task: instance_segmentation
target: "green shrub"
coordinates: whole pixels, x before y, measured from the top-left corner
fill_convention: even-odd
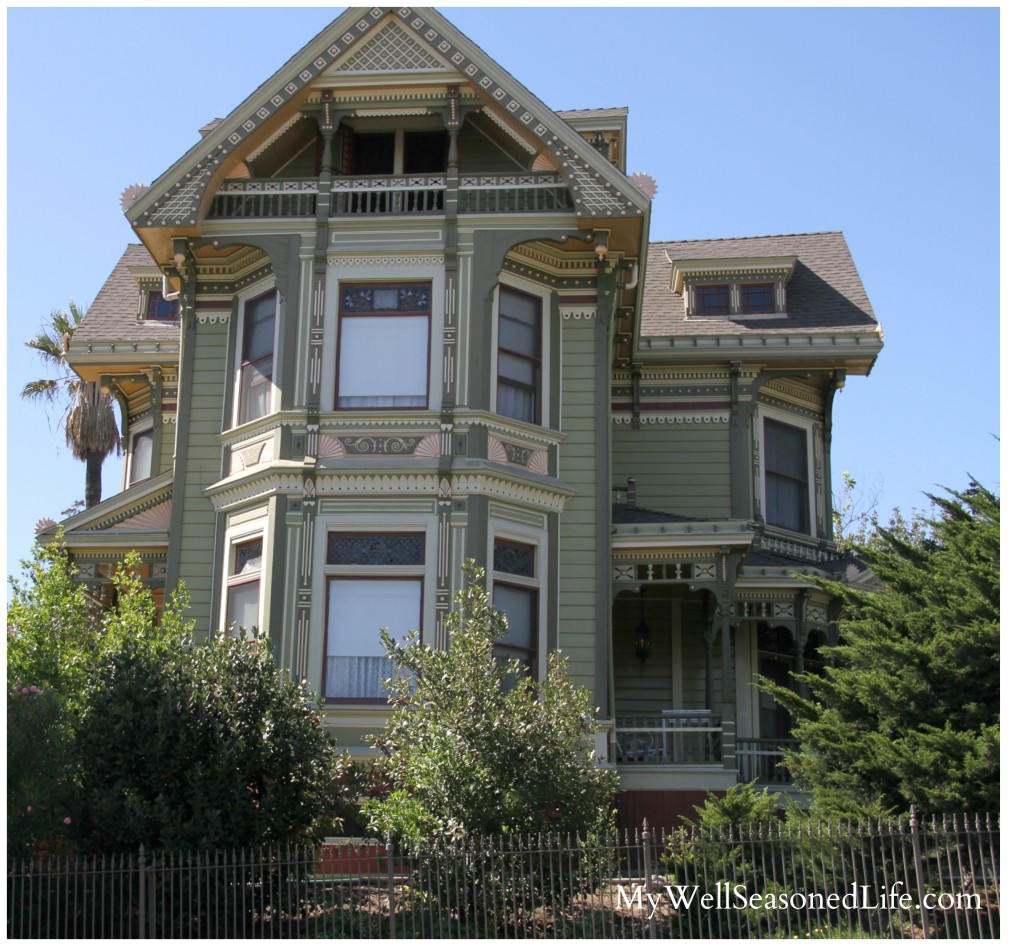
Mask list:
[[[285,682],[264,638],[254,642],[235,639],[196,641],[183,634],[166,650],[130,640],[104,657],[95,670],[78,739],[83,819],[79,832],[82,842],[95,851],[134,851],[141,843],[152,849],[220,848],[311,839],[328,803],[335,766],[334,746],[319,723],[319,704],[304,685]]]

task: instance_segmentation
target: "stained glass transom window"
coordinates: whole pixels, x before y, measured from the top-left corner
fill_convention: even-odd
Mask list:
[[[535,573],[535,565],[536,547],[501,539],[496,539],[494,546],[494,570],[519,576],[534,577]]]
[[[327,564],[332,565],[390,565],[403,566],[424,564],[425,540],[423,534],[373,534],[331,533],[328,538]]]

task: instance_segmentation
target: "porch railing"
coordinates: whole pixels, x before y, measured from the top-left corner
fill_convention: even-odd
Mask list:
[[[446,182],[444,174],[428,175],[384,175],[376,177],[337,177],[332,180],[330,212],[332,217],[355,215],[443,214]],[[571,195],[557,174],[517,174],[464,176],[459,179],[459,212],[464,213],[530,213],[573,210]],[[277,218],[314,217],[319,183],[315,180],[270,179],[225,182],[215,196],[208,215],[211,219]]]
[[[788,785],[791,781],[791,776],[783,764],[785,753],[795,748],[797,744],[796,740],[785,738],[770,739],[764,738],[742,738],[738,737],[736,741],[736,751],[740,782],[754,782],[767,785]]]
[[[658,714],[621,716],[616,718],[615,729],[616,758],[619,764],[699,764],[720,763],[722,759],[722,729],[721,718],[706,710],[669,710]]]

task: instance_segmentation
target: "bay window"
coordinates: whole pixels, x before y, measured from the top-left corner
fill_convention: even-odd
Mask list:
[[[804,429],[767,418],[764,421],[764,458],[765,520],[767,524],[803,533],[810,533],[810,500],[807,433]]]
[[[540,424],[541,397],[542,299],[502,285],[499,298],[497,357],[497,386],[496,409],[498,414],[534,424]]]
[[[231,547],[226,593],[225,618],[225,627],[228,633],[243,633],[253,628],[258,628],[260,623],[259,616],[263,552],[263,539],[261,537],[234,543]]]
[[[131,438],[130,447],[129,486],[151,477],[154,432],[152,427],[134,433]]]
[[[495,658],[519,661],[525,674],[537,677],[539,591],[535,578],[537,551],[535,546],[498,538],[494,541],[493,560],[494,581],[493,588],[493,606],[504,613],[508,626],[507,632],[494,646]]]
[[[381,702],[388,696],[381,682],[394,674],[393,663],[387,658],[380,640],[380,629],[387,628],[392,637],[401,640],[411,631],[420,632],[422,623],[425,540],[423,534],[381,533],[331,533],[328,537],[328,571],[323,695],[326,699],[344,702]]]
[[[276,290],[272,290],[244,303],[241,348],[241,365],[238,396],[237,423],[242,424],[269,414],[271,409],[274,352],[276,329]]]
[[[426,408],[428,398],[428,372],[431,289],[430,282],[405,283],[351,284],[341,286],[340,300],[336,410]]]

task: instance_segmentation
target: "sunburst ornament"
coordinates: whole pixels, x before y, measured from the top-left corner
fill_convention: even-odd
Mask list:
[[[648,198],[652,199],[656,196],[658,188],[656,182],[652,176],[644,172],[635,172],[630,175],[630,181]]]
[[[146,185],[139,183],[128,186],[125,188],[120,197],[120,204],[122,211],[126,213],[134,203],[144,195],[150,188]]]
[[[35,535],[38,535],[47,530],[56,526],[57,523],[52,518],[47,517],[39,519],[35,525]]]

